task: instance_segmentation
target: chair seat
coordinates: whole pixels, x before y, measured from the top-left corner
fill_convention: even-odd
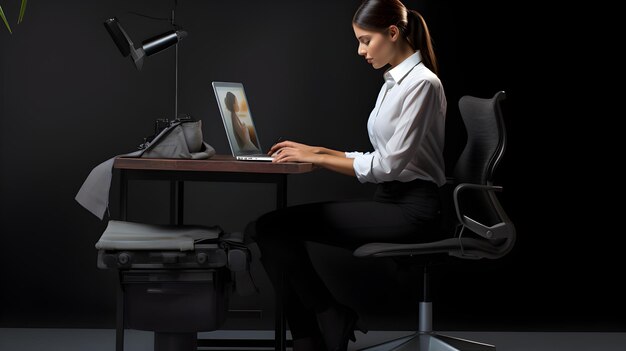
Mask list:
[[[357,257],[382,257],[422,255],[444,253],[453,256],[460,256],[471,259],[473,255],[476,258],[492,258],[499,257],[503,247],[502,240],[496,241],[490,241],[482,239],[468,238],[451,238],[433,242],[408,244],[400,243],[368,243],[357,248],[352,254]]]

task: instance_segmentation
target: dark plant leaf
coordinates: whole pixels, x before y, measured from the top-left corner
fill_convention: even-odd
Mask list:
[[[18,20],[18,24],[22,22],[23,20],[26,8],[27,0],[22,0],[21,3],[20,11]]]
[[[8,22],[6,18],[3,10],[1,6],[0,7],[0,16],[4,22],[7,28],[12,35],[12,31]]]

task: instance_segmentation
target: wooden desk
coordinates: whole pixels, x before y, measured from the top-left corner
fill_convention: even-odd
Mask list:
[[[237,161],[232,156],[222,155],[215,155],[211,159],[205,160],[127,158],[116,158],[114,168],[120,170],[121,183],[120,192],[120,213],[122,220],[126,220],[127,210],[127,188],[129,180],[167,180],[171,182],[170,200],[170,223],[175,224],[182,224],[184,215],[184,181],[238,182],[259,183],[273,183],[277,185],[276,208],[282,208],[286,206],[287,196],[287,175],[311,172],[314,168],[311,163],[279,163],[247,161]]]
[[[314,169],[312,163],[297,163],[293,162],[283,163],[275,163],[264,161],[238,161],[234,157],[227,155],[216,155],[209,159],[203,160],[175,159],[160,159],[120,157],[115,160],[114,168],[126,170],[145,170],[168,171],[189,171],[214,172],[258,173],[281,174],[288,174],[307,173]]]
[[[311,163],[279,163],[248,161],[238,161],[228,155],[215,155],[209,160],[168,159],[130,158],[119,157],[114,161],[114,168],[120,171],[120,215],[122,220],[127,220],[128,180],[162,180],[170,182],[170,223],[175,224],[183,224],[184,214],[184,181],[191,181],[267,183],[276,183],[276,209],[284,208],[287,203],[287,175],[311,172],[314,168]],[[276,351],[284,351],[286,347],[286,326],[281,295],[277,293],[275,306],[276,319],[275,323],[275,340],[222,340],[198,340],[198,347],[269,347],[273,345]],[[124,335],[124,325],[123,292],[120,286],[118,290],[116,339],[116,350],[123,351]],[[278,287],[277,292],[282,290]]]

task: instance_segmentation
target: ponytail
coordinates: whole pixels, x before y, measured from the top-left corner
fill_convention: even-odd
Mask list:
[[[421,14],[416,11],[407,9],[400,0],[364,0],[357,10],[353,18],[353,23],[364,29],[372,30],[382,32],[392,25],[397,26],[404,37],[415,51],[419,50],[424,64],[428,68],[437,75],[438,73],[438,67],[429,31],[425,21]]]
[[[405,37],[414,50],[420,50],[423,63],[433,72],[438,76],[438,66],[432,43],[432,40],[426,22],[420,13],[414,10],[407,10],[407,19],[408,23],[405,35]]]

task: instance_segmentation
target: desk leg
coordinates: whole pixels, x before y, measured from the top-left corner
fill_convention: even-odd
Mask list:
[[[279,285],[276,290],[275,297],[275,351],[286,351],[286,321],[283,307],[282,294],[284,282],[284,276],[282,272],[280,272],[280,278]],[[280,175],[280,179],[277,183],[277,188],[276,205],[277,209],[285,208],[287,204],[287,175]]]
[[[122,273],[120,270],[119,275],[117,297],[116,320],[116,351],[124,351],[124,335],[125,331],[124,318],[124,292],[122,282]]]
[[[125,170],[120,170],[120,206],[120,213],[119,215],[122,221],[126,221],[127,219],[128,186],[128,179]]]
[[[183,213],[184,213],[184,181],[170,181],[170,224],[183,225],[184,221]]]
[[[118,283],[116,307],[116,351],[124,351],[124,336],[125,332],[124,317],[124,292],[122,282],[123,280],[121,270],[118,274]],[[125,170],[120,170],[120,182],[119,215],[122,221],[127,221],[128,188],[128,179]]]

